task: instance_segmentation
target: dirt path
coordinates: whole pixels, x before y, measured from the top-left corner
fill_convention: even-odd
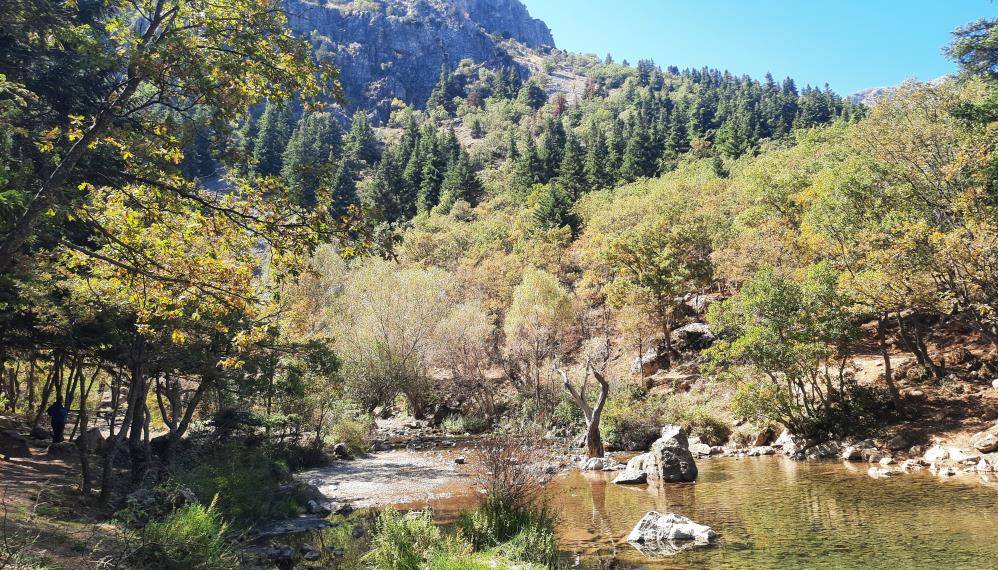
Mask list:
[[[457,450],[434,450],[416,451],[405,448],[373,453],[369,456],[351,461],[339,461],[330,466],[307,471],[297,474],[297,478],[315,485],[333,501],[349,503],[356,508],[423,502],[427,503],[461,493],[466,494],[473,483],[472,471],[469,466],[455,463],[456,457],[467,454]]]

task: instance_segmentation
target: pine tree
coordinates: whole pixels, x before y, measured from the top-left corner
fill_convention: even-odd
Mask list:
[[[414,197],[410,200],[405,191],[401,176],[400,158],[397,151],[394,147],[389,147],[375,167],[367,200],[371,205],[379,210],[386,221],[392,222],[410,218],[414,212],[415,208]]]
[[[592,131],[593,133],[587,146],[584,168],[584,171],[588,186],[592,189],[600,189],[612,187],[614,183],[614,178],[607,167],[607,147],[605,139],[601,131],[594,127]]]
[[[518,102],[525,105],[534,110],[540,109],[544,105],[547,100],[547,96],[545,92],[535,80],[531,79],[524,83],[520,88],[517,97]]]
[[[652,152],[647,126],[637,123],[632,128],[626,144],[620,169],[620,176],[623,181],[631,182],[639,178],[653,175],[656,167],[657,157]]]
[[[448,213],[452,207],[459,199],[473,205],[478,201],[481,195],[481,186],[467,153],[461,150],[457,159],[449,166],[442,183],[440,193],[440,204],[434,209],[443,213]]]
[[[260,176],[278,175],[282,166],[282,155],[291,135],[291,112],[286,106],[279,106],[268,101],[258,124],[257,135],[255,140],[253,157],[255,166],[254,172]]]
[[[431,92],[426,104],[426,109],[433,109],[437,107],[442,107],[447,108],[452,99],[450,95],[452,90],[451,84],[452,82],[452,75],[446,62],[441,65],[441,67],[437,82]]]
[[[533,220],[540,229],[548,229],[559,228],[567,225],[574,227],[575,221],[571,208],[572,204],[570,196],[556,184],[548,184],[542,189],[533,213]]]
[[[356,182],[352,173],[346,160],[342,160],[337,163],[332,175],[328,180],[328,187],[330,195],[329,213],[336,218],[341,218],[347,215],[349,207],[357,203],[356,186]]]
[[[563,150],[565,146],[566,134],[562,122],[551,117],[547,117],[540,140],[541,144],[538,152],[542,167],[539,173],[539,181],[545,183],[557,175],[561,163]]]
[[[577,200],[581,195],[590,189],[585,173],[582,147],[574,135],[569,134],[567,137],[559,170],[558,183],[573,200]]]
[[[210,118],[203,112],[197,111],[188,130],[187,139],[183,148],[183,159],[180,166],[182,174],[188,178],[205,178],[213,175],[217,169],[212,153],[212,130],[210,124]]]
[[[301,205],[308,208],[315,207],[317,200],[317,192],[322,181],[327,178],[340,151],[341,141],[340,127],[330,113],[307,113],[300,120],[283,153],[281,175],[293,195],[297,196]]]
[[[367,165],[373,165],[378,159],[377,139],[373,130],[370,126],[365,113],[359,109],[353,114],[351,129],[344,142],[344,155],[353,163],[363,163]]]
[[[517,187],[521,189],[528,190],[539,181],[539,172],[542,167],[533,139],[528,133],[522,150],[519,154],[514,165],[514,181]]]

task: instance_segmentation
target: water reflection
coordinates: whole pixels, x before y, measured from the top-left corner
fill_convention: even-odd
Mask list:
[[[944,481],[926,473],[876,480],[866,476],[865,464],[856,469],[844,463],[793,462],[780,457],[744,458],[719,458],[701,462],[698,483],[654,486],[621,486],[610,483],[614,473],[571,473],[556,478],[550,486],[552,506],[559,516],[559,539],[564,548],[586,568],[813,567],[842,568],[876,568],[943,567],[998,568],[998,489],[960,477]],[[637,521],[649,511],[675,512],[712,527],[720,534],[716,547],[681,552],[667,559],[650,559],[624,540]],[[457,496],[433,505],[443,521],[471,503],[468,497]]]

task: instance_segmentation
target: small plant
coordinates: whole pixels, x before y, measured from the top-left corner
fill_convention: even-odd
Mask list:
[[[371,449],[372,431],[372,419],[367,416],[342,416],[335,421],[330,429],[330,438],[333,443],[344,443],[353,455],[364,455]]]
[[[236,568],[239,562],[226,539],[227,525],[220,519],[214,500],[211,505],[191,504],[172,512],[162,519],[146,525],[140,535],[141,544],[131,557],[132,566],[141,568],[167,570],[178,570],[194,568],[206,570]]]
[[[442,429],[447,433],[453,435],[458,435],[467,432],[465,418],[460,415],[448,415],[441,424]]]
[[[387,508],[380,513],[369,553],[363,557],[366,562],[378,570],[419,570],[437,547],[441,544],[442,538],[439,528],[434,525],[428,511],[416,511],[403,514],[392,508]]]

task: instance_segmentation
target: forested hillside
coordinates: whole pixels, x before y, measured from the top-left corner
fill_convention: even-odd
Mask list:
[[[92,522],[106,541],[68,539],[57,555],[80,565],[225,568],[246,563],[245,534],[271,521],[333,511],[291,472],[397,445],[375,422],[396,420],[457,437],[484,432],[485,499],[446,540],[428,519],[382,514],[373,537],[361,532],[336,538],[372,550],[362,563],[379,568],[562,565],[552,514],[525,481],[523,448],[543,444],[603,461],[604,451],[645,451],[670,423],[729,455],[784,435],[801,457],[820,445],[905,433],[908,447],[928,442],[929,430],[978,431],[998,413],[998,247],[998,69],[995,20],[980,20],[956,31],[947,50],[961,74],[934,84],[905,83],[869,107],[851,103],[829,89],[711,69],[688,69],[564,52],[553,47],[549,30],[514,0],[304,2],[296,0],[15,2],[0,8],[0,449],[15,470],[45,457],[74,483],[61,506],[79,518],[51,518],[47,532]],[[38,518],[27,506],[0,550],[0,558],[27,567],[50,562],[30,538]],[[65,406],[67,443],[42,427]]]

